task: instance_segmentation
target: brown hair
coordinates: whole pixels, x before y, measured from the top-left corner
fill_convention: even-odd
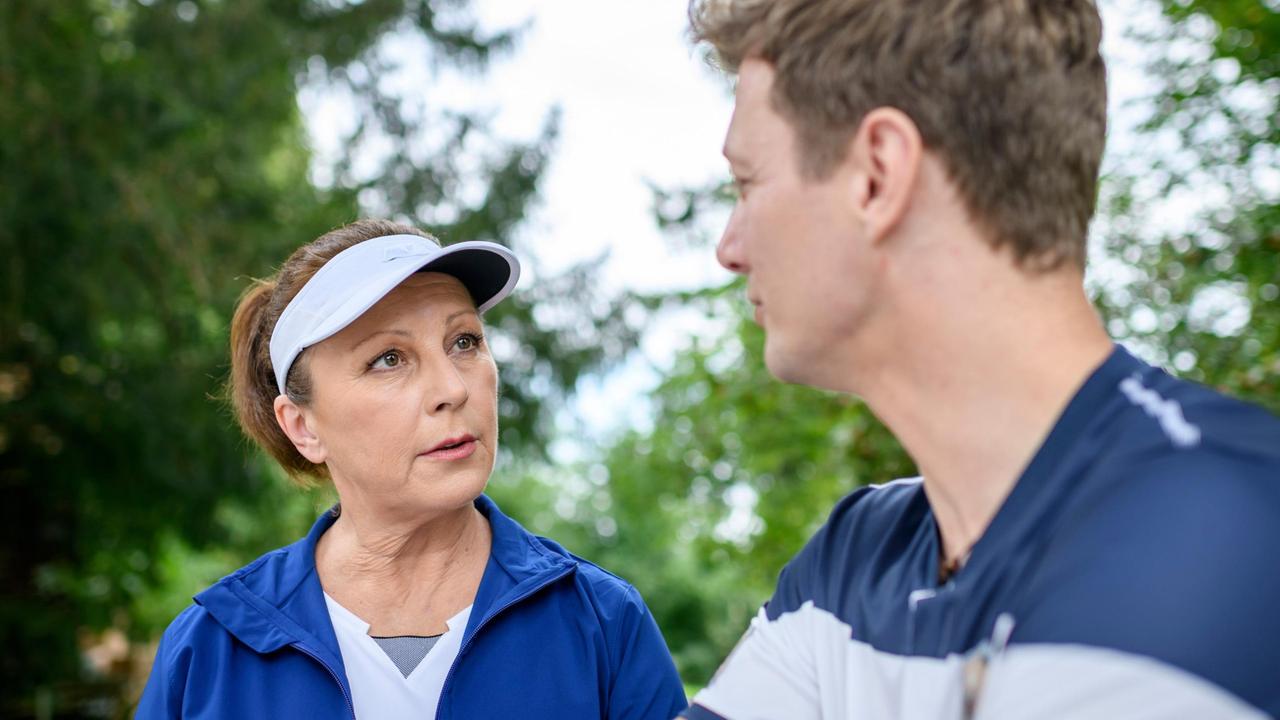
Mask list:
[[[241,296],[233,317],[230,336],[231,372],[227,392],[237,419],[245,434],[273,457],[296,482],[328,478],[327,467],[313,463],[302,456],[278,425],[274,414],[274,399],[279,395],[269,351],[270,337],[280,316],[290,301],[322,266],[339,253],[357,244],[374,238],[399,234],[411,234],[435,240],[429,235],[412,227],[383,220],[363,219],[324,234],[294,251],[273,277],[255,281]],[[311,380],[307,372],[304,350],[289,369],[285,385],[286,394],[296,405],[305,406],[311,401]]]
[[[710,43],[724,69],[734,73],[746,57],[758,57],[776,70],[771,102],[797,132],[802,172],[811,179],[824,179],[845,156],[847,143],[866,114],[875,107],[895,107],[916,123],[926,147],[941,159],[972,217],[990,233],[993,246],[1009,245],[1020,264],[1048,270],[1067,263],[1083,268],[1088,223],[1095,209],[1097,181],[1106,132],[1105,66],[1099,52],[1102,24],[1093,0],[691,0],[689,12],[694,39]]]

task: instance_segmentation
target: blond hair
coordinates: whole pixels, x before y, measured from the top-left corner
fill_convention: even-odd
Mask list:
[[[1102,23],[1093,0],[692,0],[689,11],[694,38],[711,44],[723,68],[734,73],[745,58],[760,57],[776,70],[771,102],[797,132],[801,170],[810,179],[822,179],[844,158],[846,147],[864,116],[875,107],[894,107],[908,115],[919,128],[925,147],[941,159],[967,208],[997,247],[1008,246],[1020,264],[1046,270],[1067,263],[1083,268],[1087,228],[1095,208],[1098,176],[1106,130],[1105,66],[1099,52]]]

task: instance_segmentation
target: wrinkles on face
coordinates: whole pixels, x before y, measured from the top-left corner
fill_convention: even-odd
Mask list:
[[[313,402],[307,411],[312,428],[325,447],[327,464],[346,509],[354,503],[380,512],[411,512],[468,502],[481,492],[492,468],[497,446],[497,370],[483,337],[483,327],[468,292],[456,278],[438,273],[419,273],[410,277],[342,331],[312,348],[310,367],[314,385]],[[445,461],[425,454],[452,439],[474,437],[476,450],[468,457]]]

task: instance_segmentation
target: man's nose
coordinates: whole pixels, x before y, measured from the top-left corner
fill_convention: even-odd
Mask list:
[[[716,247],[716,256],[719,263],[724,267],[734,273],[744,274],[749,270],[742,249],[742,244],[738,227],[740,222],[739,218],[740,212],[739,208],[735,207]]]

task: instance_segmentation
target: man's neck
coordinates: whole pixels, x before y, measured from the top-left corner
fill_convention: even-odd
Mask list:
[[[1114,348],[1079,286],[1069,274],[1009,278],[1009,282],[975,283],[960,301],[923,293],[894,307],[894,317],[885,322],[877,357],[857,370],[856,389],[912,456],[925,480],[925,490],[940,530],[943,560],[962,559],[981,536],[1077,390]]]

